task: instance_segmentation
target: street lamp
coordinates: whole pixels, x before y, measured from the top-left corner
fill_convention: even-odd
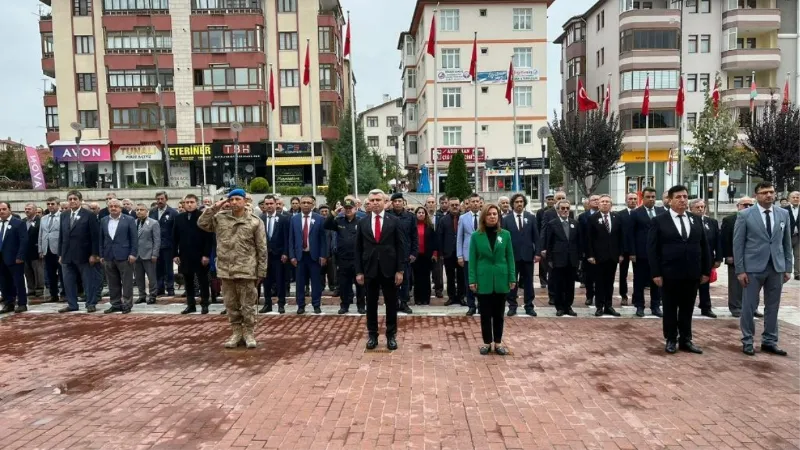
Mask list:
[[[201,191],[201,195],[202,199],[200,200],[204,201],[206,193],[207,187],[206,168],[205,149],[204,132],[204,128],[203,119],[197,121],[201,131],[201,148],[203,175],[203,187]]]
[[[72,122],[70,125],[71,128],[77,132],[77,136],[75,138],[76,146],[77,170],[78,177],[79,181],[79,186],[82,186],[83,177],[82,176],[80,143],[82,135],[82,131],[84,127],[81,123],[77,122]],[[69,176],[68,181],[69,183]]]
[[[542,155],[541,158],[541,169],[540,192],[540,203],[544,209],[545,199],[545,163],[546,147],[544,141],[546,139],[550,136],[550,131],[548,126],[542,126],[537,132],[537,136],[540,140],[541,150]]]
[[[240,122],[233,122],[231,125],[231,129],[235,132],[234,147],[234,183],[235,187],[239,187],[238,184],[238,165],[239,143],[239,135],[243,128]]]

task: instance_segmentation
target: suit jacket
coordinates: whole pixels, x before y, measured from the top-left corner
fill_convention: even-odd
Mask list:
[[[138,241],[138,234],[136,228],[135,220],[125,214],[121,214],[119,220],[118,226],[113,238],[110,236],[108,228],[111,220],[110,216],[104,217],[100,222],[100,255],[104,260],[113,261],[123,261],[127,260],[129,256],[137,257]]]
[[[651,220],[645,207],[641,205],[631,213],[627,223],[625,247],[627,253],[634,256],[639,260],[648,259],[648,235],[651,224]],[[654,216],[658,216],[666,211],[663,207],[654,206]]]
[[[211,244],[212,234],[202,229],[198,225],[198,221],[201,213],[198,209],[192,212],[184,212],[179,214],[173,221],[173,237],[172,241],[174,256],[181,258],[181,267],[201,267],[201,263],[202,257],[210,258],[211,252]]]
[[[502,219],[502,228],[509,231],[513,245],[513,250],[515,261],[519,261],[530,262],[534,261],[534,256],[539,256],[539,235],[538,228],[535,216],[529,212],[525,211],[522,213],[523,227],[519,231],[517,213],[513,211]]]
[[[723,258],[733,258],[733,238],[734,228],[738,215],[734,214],[726,217],[722,219],[722,222],[720,236],[720,243]],[[729,266],[734,266],[732,262]]]
[[[715,219],[703,216],[702,220],[705,230],[709,247],[711,262],[722,262],[723,258],[721,233],[718,222]]]
[[[310,215],[308,240],[310,248],[310,257],[315,261],[321,258],[329,258],[327,238],[324,227],[324,219],[321,215],[312,212]],[[291,218],[289,237],[289,258],[300,260],[303,254],[303,214],[297,214]]]
[[[147,217],[143,226],[139,228],[139,218],[135,219],[135,223],[137,228],[138,240],[137,252],[139,260],[149,260],[154,257],[158,257],[160,248],[160,243],[161,235],[159,222],[154,219]]]
[[[399,214],[390,209],[385,213],[392,215],[398,219],[400,228],[405,235],[406,246],[404,251],[406,255],[404,260],[408,261],[410,256],[418,256],[419,247],[418,244],[418,237],[416,225],[417,220],[415,214],[408,212],[404,210]]]
[[[20,260],[24,261],[28,250],[28,233],[24,222],[17,217],[11,216],[6,224],[6,229],[0,250],[0,255],[2,255],[2,260],[5,265],[10,266],[16,264],[16,260]]]
[[[557,211],[554,207],[548,209],[543,212],[542,217],[542,225],[539,230],[539,235],[540,239],[539,248],[544,249],[544,244],[543,240],[545,235],[546,229],[552,221],[559,218],[557,212]],[[575,219],[574,211],[571,210],[569,213],[569,218]]]
[[[401,230],[399,220],[391,214],[384,213],[381,225],[381,234],[379,242],[375,240],[372,224],[374,217],[372,213],[359,220],[358,231],[356,239],[356,251],[355,266],[356,274],[362,274],[367,278],[375,278],[380,274],[388,278],[393,278],[397,272],[402,272],[406,258],[403,249],[406,248],[405,235]]]
[[[439,242],[438,248],[439,247],[441,256],[448,259],[457,257],[457,233],[456,224],[454,224],[455,218],[458,217],[448,213],[440,218],[436,231]]]
[[[470,242],[471,236],[475,230],[474,227],[473,211],[468,211],[460,216],[457,234],[457,257],[462,258],[466,261],[469,261],[470,247]],[[480,216],[478,216],[478,223],[480,223]]]
[[[796,220],[792,212],[792,207],[791,205],[784,208],[789,214],[789,223],[790,235],[799,234],[800,232],[800,217]]]
[[[577,220],[581,229],[581,232],[584,237],[587,237],[581,243],[583,246],[582,251],[584,255],[584,258],[587,258],[589,239],[588,240],[589,232],[589,227],[588,229],[589,220],[595,212],[590,210],[586,210],[578,216]]]
[[[586,226],[587,234],[586,258],[593,258],[598,262],[618,262],[620,256],[624,256],[624,232],[621,219],[613,212],[608,212],[608,220],[610,221],[611,229],[610,234],[603,222],[603,214],[599,212],[591,216]]]
[[[777,272],[790,272],[793,264],[789,218],[789,212],[782,208],[773,206],[771,210],[772,234],[768,235],[761,216],[760,209],[757,204],[739,212],[734,228],[733,251],[736,274],[747,273],[757,273],[766,271],[770,258],[774,268]]]
[[[711,262],[709,248],[705,229],[699,217],[687,212],[686,214],[690,221],[687,240],[683,240],[680,232],[676,226],[671,213],[667,212],[658,215],[653,219],[648,235],[648,256],[651,278],[662,277],[671,279],[692,280],[699,280],[702,275],[710,276]]]
[[[161,234],[161,249],[171,249],[173,246],[173,227],[174,221],[178,214],[177,210],[167,206],[164,213],[160,219],[158,216],[159,211],[157,207],[150,210],[149,217],[159,222]]]
[[[70,225],[71,210],[62,212],[60,221],[59,254],[63,264],[71,263],[78,264],[84,264],[89,262],[90,256],[100,256],[100,224],[96,217],[91,211],[82,208],[78,208],[75,223]]]
[[[568,217],[570,232],[568,237],[564,232],[560,217],[554,219],[545,226],[544,249],[546,253],[547,262],[555,268],[559,268],[570,267],[577,268],[581,257],[581,250],[582,246],[581,241],[582,237],[580,227],[574,218]]]
[[[543,229],[544,221],[544,217],[545,213],[549,210],[554,210],[554,207],[546,207],[544,208],[540,208],[536,213],[536,218],[538,230],[542,231]]]
[[[273,220],[273,233],[271,238],[267,234],[268,244],[268,253],[274,256],[281,256],[286,255],[288,258],[289,248],[289,238],[291,223],[291,215],[276,211]],[[264,222],[265,228],[265,232],[268,232],[266,217],[266,214],[262,214],[260,219]]]
[[[425,252],[423,256],[419,251],[419,243],[418,246],[418,257],[425,257],[429,259],[433,256],[436,251],[438,257],[439,250],[438,239],[436,233],[432,225],[430,226],[426,225],[424,236],[424,248]],[[417,231],[418,243],[420,237],[417,228],[416,233]]]
[[[494,247],[491,247],[488,235],[484,232],[476,231],[470,240],[469,259],[469,284],[477,284],[477,294],[508,293],[510,289],[510,283],[516,283],[516,277],[513,245],[510,232],[499,227]]]
[[[32,222],[32,226],[28,228],[27,217],[22,221],[27,230],[26,256],[25,261],[31,261],[38,260],[39,254],[38,238],[41,222],[40,217],[36,216]]]
[[[41,253],[46,254],[48,250],[53,254],[58,255],[59,253],[59,243],[60,225],[61,213],[58,212],[53,215],[47,214],[41,220],[38,232],[38,248]]]

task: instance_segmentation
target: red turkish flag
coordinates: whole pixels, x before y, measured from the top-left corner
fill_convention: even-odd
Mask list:
[[[677,95],[676,108],[675,106],[677,117],[683,117],[684,113],[685,96],[683,75],[680,78],[678,94]]]
[[[274,84],[274,78],[272,68],[270,68],[269,90],[269,100],[270,106],[272,111],[273,110],[275,109],[275,105]]]
[[[477,36],[474,37],[472,54],[469,72],[472,78],[473,82],[477,82]]]
[[[427,47],[427,53],[435,58],[436,34],[436,18],[435,13],[432,19],[428,40]]]
[[[781,111],[786,113],[789,109],[790,105],[790,90],[788,78],[787,79],[784,88]]]
[[[514,80],[514,75],[513,60],[512,60],[509,67],[506,89],[505,97],[509,104],[511,104],[513,96]]]
[[[583,112],[591,110],[595,110],[599,108],[599,106],[597,102],[589,98],[583,85],[582,81],[578,78],[578,108],[580,112]]]
[[[645,88],[644,95],[641,112],[642,115],[647,116],[649,113],[650,94],[649,83],[649,75],[646,80],[646,84]]]
[[[718,83],[715,79],[715,84],[712,93],[713,106],[715,111],[719,108],[720,97],[720,93]]]
[[[309,85],[310,81],[310,44],[307,44],[307,49],[304,66],[303,83],[305,85]]]
[[[611,81],[609,78],[609,82],[606,88],[606,90],[604,102],[604,113],[606,116],[609,115],[610,110],[611,94]]]
[[[351,47],[351,39],[350,22],[348,19],[348,21],[344,46],[344,52],[343,56],[347,56],[350,55]],[[348,18],[349,20],[349,16],[348,14]]]

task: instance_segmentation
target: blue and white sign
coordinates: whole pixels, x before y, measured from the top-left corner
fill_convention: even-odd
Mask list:
[[[488,71],[486,72],[478,72],[477,77],[479,84],[503,84],[507,83],[507,71]],[[538,81],[540,77],[538,69],[522,68],[518,69],[515,69],[515,81]]]

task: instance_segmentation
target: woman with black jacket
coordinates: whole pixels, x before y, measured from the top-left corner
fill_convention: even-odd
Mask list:
[[[416,220],[416,230],[418,235],[419,249],[417,257],[412,266],[413,271],[414,301],[415,305],[429,305],[431,296],[431,274],[433,263],[438,259],[438,241],[432,225],[430,217],[425,207],[421,206],[416,208],[415,212]]]

